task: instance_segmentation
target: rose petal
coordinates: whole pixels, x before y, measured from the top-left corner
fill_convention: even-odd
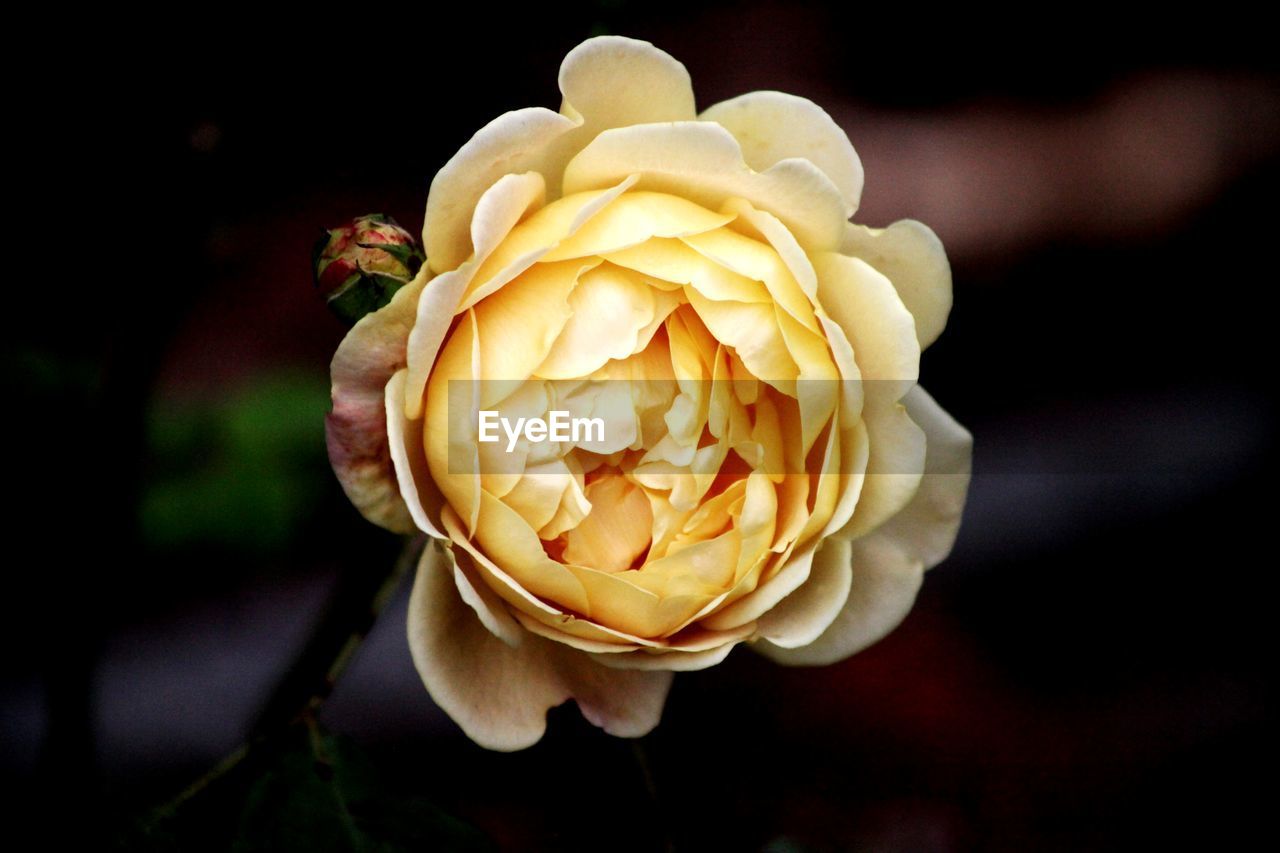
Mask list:
[[[847,599],[831,625],[812,643],[796,648],[784,648],[765,639],[758,640],[751,645],[755,650],[779,663],[791,665],[824,665],[844,659],[881,639],[896,627],[911,609],[922,580],[922,565],[884,537],[873,535],[850,543],[852,580]]]
[[[607,130],[595,137],[565,166],[564,193],[607,187],[632,174],[640,175],[636,188],[677,194],[715,211],[730,197],[740,197],[776,215],[805,246],[820,250],[837,248],[846,223],[845,202],[838,188],[813,164],[801,159],[783,159],[764,172],[753,172],[744,161],[739,144],[728,131],[716,124],[704,122],[675,122],[629,126]]]
[[[949,262],[941,242],[928,226],[913,220],[902,220],[880,230],[851,224],[847,227],[841,249],[842,253],[861,258],[889,278],[903,302],[914,318],[920,349],[926,348],[942,333],[952,306],[952,278]]]
[[[864,380],[871,381],[875,387],[867,389],[868,395],[874,390],[898,400],[918,380],[920,353],[915,335],[914,320],[887,278],[862,260],[831,252],[820,252],[812,256],[818,279],[818,295],[821,305],[832,319],[841,326],[853,347],[855,359]]]
[[[415,529],[415,520],[401,495],[388,438],[385,390],[389,380],[406,363],[406,346],[413,325],[417,301],[431,274],[424,267],[413,281],[398,290],[388,305],[361,318],[343,338],[331,363],[333,409],[325,421],[329,458],[338,479],[351,502],[369,521],[395,532],[408,533]]]
[[[925,460],[925,434],[912,422],[900,400],[917,381],[920,355],[912,318],[887,278],[863,261],[835,253],[818,253],[813,257],[819,284],[819,300],[832,319],[844,330],[854,350],[854,356],[863,379],[863,417],[868,433],[868,458],[865,481],[851,523],[836,534],[848,537],[863,535],[900,510],[915,492]]]
[[[713,212],[680,197],[663,193],[633,191],[620,196],[544,256],[543,262],[595,256],[625,250],[653,238],[675,238],[690,237],[718,229],[732,221],[734,214]]]
[[[539,741],[546,729],[546,711],[573,697],[587,720],[615,736],[639,737],[657,725],[673,675],[668,671],[628,671],[604,667],[582,652],[527,633],[514,649],[489,631],[459,593],[454,575],[435,549],[428,548],[421,559],[410,602],[408,624],[410,647],[418,671],[430,695],[476,743],[490,749],[507,751],[525,748]]]
[[[481,248],[470,225],[482,197],[505,175],[531,172],[546,176],[546,161],[554,141],[581,123],[540,106],[506,112],[480,129],[435,175],[429,191],[424,224],[423,242],[431,269],[438,272],[455,269]]]
[[[819,665],[838,661],[874,643],[894,628],[909,612],[921,582],[923,570],[937,564],[951,549],[959,525],[970,475],[972,437],[936,404],[923,389],[916,387],[904,399],[910,416],[927,432],[928,453],[920,486],[908,506],[868,536],[850,543],[852,582],[847,601],[831,625],[808,645],[783,649],[801,641],[824,618],[828,603],[819,591],[799,587],[794,604],[789,597],[760,619],[762,639],[753,648],[782,664]],[[829,539],[824,551],[840,541]]]
[[[481,622],[492,634],[500,639],[508,646],[514,648],[522,643],[526,634],[498,595],[488,586],[475,568],[466,552],[435,542],[430,542],[426,547],[438,549],[446,566],[452,566],[455,585],[463,601],[474,610]]]
[[[416,317],[408,340],[407,363],[409,370],[405,390],[406,416],[411,419],[420,418],[424,402],[424,390],[442,344],[464,293],[477,269],[493,250],[531,209],[541,205],[545,188],[544,180],[536,173],[505,175],[486,190],[474,207],[474,214],[470,221],[476,255],[456,269],[451,269],[434,279],[418,301]]]
[[[455,313],[459,313],[493,294],[537,263],[563,240],[572,235],[615,201],[639,179],[632,176],[607,189],[574,194],[554,201],[522,221],[510,231],[496,248],[484,257],[475,272]]]
[[[774,216],[766,211],[758,210],[744,199],[734,198],[727,201],[723,209],[736,215],[735,227],[753,230],[776,251],[804,294],[813,304],[817,304],[817,289],[816,274],[809,258],[792,233]]]
[[[568,117],[582,119],[582,127],[573,134],[579,148],[604,130],[638,124],[689,120],[695,118],[695,104],[690,77],[684,65],[647,42],[616,36],[601,36],[583,42],[566,55],[559,72],[559,86],[564,98],[561,112]]]
[[[714,105],[701,112],[700,120],[715,122],[728,130],[740,143],[746,163],[757,171],[762,171],[787,158],[804,158],[822,170],[840,190],[845,200],[845,218],[852,216],[858,207],[863,185],[863,167],[855,150],[845,133],[823,109],[805,98],[774,91],[755,91]]]
[[[715,641],[713,646],[696,650],[673,650],[661,651],[639,650],[612,654],[604,653],[592,653],[592,659],[608,667],[623,670],[664,670],[676,672],[701,670],[722,662],[739,642],[747,638],[755,626],[749,624],[730,632],[705,632]]]
[[[947,556],[955,540],[960,524],[971,474],[972,436],[943,410],[923,388],[916,386],[904,400],[908,413],[927,435],[927,453],[920,485],[910,503],[877,529],[875,534],[892,540],[907,554],[922,561],[924,569],[931,568]]]
[[[850,544],[845,540],[829,539],[820,546],[814,557],[808,580],[760,617],[758,628],[760,636],[781,647],[791,648],[812,643],[830,626],[842,609],[849,594],[852,578]]]
[[[816,543],[790,555],[773,577],[723,609],[702,620],[700,624],[714,630],[730,630],[758,619],[804,583],[809,577],[816,547]]]
[[[633,124],[693,119],[695,112],[691,83],[683,65],[646,42],[617,37],[599,37],[580,44],[565,57],[560,70],[560,86],[564,99],[560,114],[538,107],[506,112],[477,132],[434,177],[429,193],[424,230],[424,244],[432,270],[441,271],[457,268],[476,248],[468,239],[467,225],[481,195],[504,174],[529,171],[541,172],[554,196],[558,195],[564,164],[602,130]]]
[[[588,376],[605,365],[611,359],[625,358],[635,351],[640,332],[649,326],[654,316],[655,306],[652,289],[624,270],[606,264],[584,273],[567,299],[571,315],[544,359],[535,369],[535,374],[542,378],[568,380]]]
[[[476,305],[475,309],[484,379],[480,395],[480,408],[491,409],[523,383],[547,356],[573,313],[569,298],[583,273],[592,268],[592,264],[576,261],[536,264],[492,296]]]
[[[404,414],[404,389],[408,373],[407,369],[401,369],[394,374],[385,389],[386,434],[400,494],[413,521],[420,530],[438,538],[446,538],[438,520],[444,499],[430,474],[423,444],[423,420],[410,421]]]
[[[431,477],[449,503],[474,531],[479,511],[481,493],[477,410],[481,383],[476,380],[482,367],[479,361],[479,344],[475,321],[475,311],[466,312],[445,346],[428,385],[425,424],[423,435],[426,456]]]
[[[621,476],[604,476],[587,486],[586,497],[592,504],[592,510],[577,527],[565,534],[564,559],[569,562],[609,572],[630,569],[632,565],[649,547],[653,519],[648,500],[643,490]]]

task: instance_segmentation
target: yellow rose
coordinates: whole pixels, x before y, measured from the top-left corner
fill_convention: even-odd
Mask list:
[[[916,385],[920,351],[940,334],[951,305],[950,270],[940,243],[927,227],[908,220],[881,230],[850,224],[862,191],[862,165],[845,134],[824,111],[804,98],[757,91],[698,112],[684,66],[647,43],[605,36],[575,47],[561,66],[562,108],[509,111],[480,130],[437,174],[428,197],[424,235],[428,264],[388,305],[356,323],[332,361],[334,411],[328,421],[330,456],[346,492],[367,518],[397,532],[423,531],[434,539],[419,565],[408,618],[411,652],[430,694],[478,744],[499,750],[527,747],[542,737],[547,709],[573,697],[588,720],[617,736],[640,736],[657,724],[674,671],[713,666],[741,642],[784,664],[823,664],[841,659],[878,640],[906,616],[925,570],[944,558],[954,539],[967,489],[971,438]],[[546,436],[556,412],[605,414],[607,436]],[[543,427],[479,441],[489,415]]]

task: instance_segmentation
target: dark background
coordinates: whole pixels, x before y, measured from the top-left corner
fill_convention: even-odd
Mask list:
[[[1275,523],[1272,377],[1280,98],[1270,29],[1224,5],[1197,19],[1122,20],[1112,6],[991,19],[853,7],[606,2],[510,11],[490,7],[408,14],[389,8],[271,17],[257,8],[134,20],[126,12],[62,22],[55,64],[68,81],[40,88],[34,64],[10,94],[25,144],[9,179],[36,189],[10,237],[9,321],[4,339],[12,542],[0,610],[0,781],[17,824],[133,847],[263,848],[272,831],[301,840],[329,807],[264,796],[263,778],[289,778],[274,752],[155,829],[152,811],[245,739],[328,608],[361,601],[397,548],[346,504],[323,455],[328,360],[343,331],[311,291],[308,251],[320,227],[378,209],[418,232],[431,175],[478,127],[507,108],[556,105],[559,58],[585,37],[607,31],[651,40],[689,66],[700,106],[766,87],[812,97],[845,126],[867,169],[860,222],[879,226],[908,215],[933,225],[952,256],[956,303],[947,332],[924,357],[921,382],[976,436],[976,473],[955,553],[928,576],[914,613],[880,645],[828,669],[784,670],[740,648],[720,667],[680,676],[642,759],[582,721],[573,705],[552,711],[547,738],[527,752],[505,756],[475,748],[430,701],[408,661],[402,593],[383,615],[319,718],[413,814],[438,822],[426,799],[511,849],[713,849],[929,851],[1126,849],[1176,844],[1235,848],[1271,829],[1270,664],[1263,645],[1273,607],[1264,590]],[[303,849],[350,849],[341,834],[296,844]]]

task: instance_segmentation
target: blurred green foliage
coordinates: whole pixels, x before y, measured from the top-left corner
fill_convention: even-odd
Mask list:
[[[334,485],[328,466],[324,435],[324,416],[330,407],[328,377],[321,373],[282,372],[261,375],[223,397],[181,401],[156,400],[148,416],[148,469],[139,511],[144,544],[160,551],[212,546],[259,552],[281,551],[295,540]]]

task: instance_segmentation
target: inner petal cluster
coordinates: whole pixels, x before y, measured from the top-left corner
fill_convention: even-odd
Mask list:
[[[446,503],[442,515],[447,533],[526,626],[560,631],[595,643],[664,644],[696,632],[736,627],[731,608],[821,534],[831,520],[847,477],[840,467],[861,434],[841,389],[857,377],[848,340],[836,341],[811,285],[813,270],[796,270],[740,212],[746,203],[734,199],[719,213],[667,193],[631,191],[619,194],[582,223],[575,220],[600,193],[567,195],[525,218],[483,262],[469,282],[427,386],[425,453]],[[478,413],[483,409],[516,424],[561,413],[605,423],[603,434],[561,440],[478,441]]]

